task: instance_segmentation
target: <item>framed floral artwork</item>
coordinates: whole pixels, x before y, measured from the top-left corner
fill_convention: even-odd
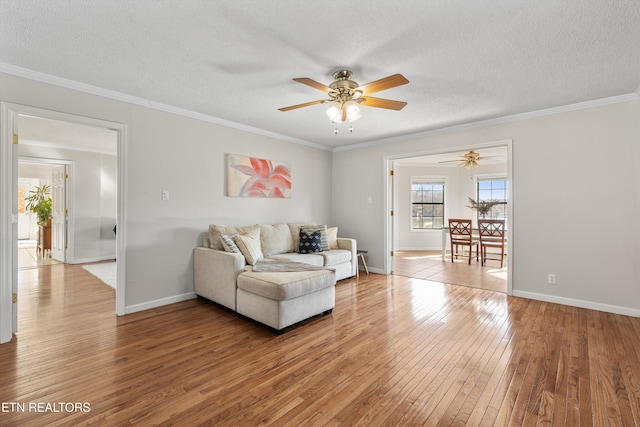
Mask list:
[[[289,198],[291,191],[291,167],[289,163],[233,154],[227,154],[227,195],[233,197]]]

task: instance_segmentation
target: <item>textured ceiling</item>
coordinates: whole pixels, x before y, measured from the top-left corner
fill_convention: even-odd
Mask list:
[[[365,0],[312,2],[296,0],[253,1],[165,0],[116,0],[100,1],[74,0],[0,0],[0,70],[17,74],[31,70],[189,111],[291,140],[335,148],[389,139],[464,124],[638,92],[640,84],[640,1],[475,0],[471,1]],[[409,102],[401,112],[365,107],[351,134],[343,124],[335,136],[322,104],[282,113],[277,108],[325,98],[321,92],[290,79],[304,76],[328,85],[333,71],[345,67],[354,71],[354,80],[362,84],[401,72],[411,83],[381,92],[375,96]]]

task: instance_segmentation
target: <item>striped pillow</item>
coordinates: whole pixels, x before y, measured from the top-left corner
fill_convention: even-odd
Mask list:
[[[247,234],[234,236],[233,239],[240,251],[245,257],[247,263],[251,265],[255,265],[258,261],[264,257],[261,249],[260,242],[259,233],[255,234]]]
[[[233,240],[233,238],[238,235],[236,234],[230,236],[226,234],[221,234],[220,236],[224,250],[227,252],[237,253],[241,253],[241,251]]]

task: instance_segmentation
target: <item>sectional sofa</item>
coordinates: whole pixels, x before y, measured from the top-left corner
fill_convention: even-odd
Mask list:
[[[194,277],[196,294],[228,308],[239,314],[264,324],[279,332],[301,321],[317,315],[330,313],[335,305],[335,282],[354,276],[357,270],[356,239],[337,238],[337,228],[311,222],[298,222],[285,224],[258,224],[242,227],[211,224],[201,246],[194,249]]]

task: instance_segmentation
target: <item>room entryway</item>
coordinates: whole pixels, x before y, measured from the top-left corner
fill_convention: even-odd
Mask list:
[[[437,282],[471,287],[505,293],[507,289],[507,267],[499,268],[499,262],[487,260],[484,266],[474,260],[469,265],[465,259],[460,259],[452,263],[449,258],[443,261],[441,251],[394,251],[394,274]]]
[[[0,163],[10,179],[0,190],[2,198],[2,217],[10,219],[1,226],[3,254],[7,254],[3,260],[2,279],[0,331],[0,343],[10,341],[13,334],[19,333],[18,322],[18,306],[22,289],[21,277],[28,271],[41,271],[64,267],[63,261],[75,264],[98,263],[106,260],[113,261],[118,256],[116,273],[115,314],[125,314],[124,285],[124,270],[121,266],[120,254],[124,258],[124,247],[121,243],[127,228],[118,226],[118,240],[114,232],[117,221],[123,220],[124,204],[121,190],[124,186],[122,169],[124,162],[121,149],[125,143],[126,126],[117,123],[2,102],[1,127],[11,130],[0,135],[5,150],[0,150]],[[68,169],[39,180],[39,185],[48,180],[52,183],[52,190],[64,195],[66,204],[55,207],[51,225],[63,226],[49,253],[42,254],[37,248],[39,234],[34,236],[27,227],[19,227],[18,165],[20,159],[65,165]],[[68,192],[65,186],[55,183],[68,178]]]

